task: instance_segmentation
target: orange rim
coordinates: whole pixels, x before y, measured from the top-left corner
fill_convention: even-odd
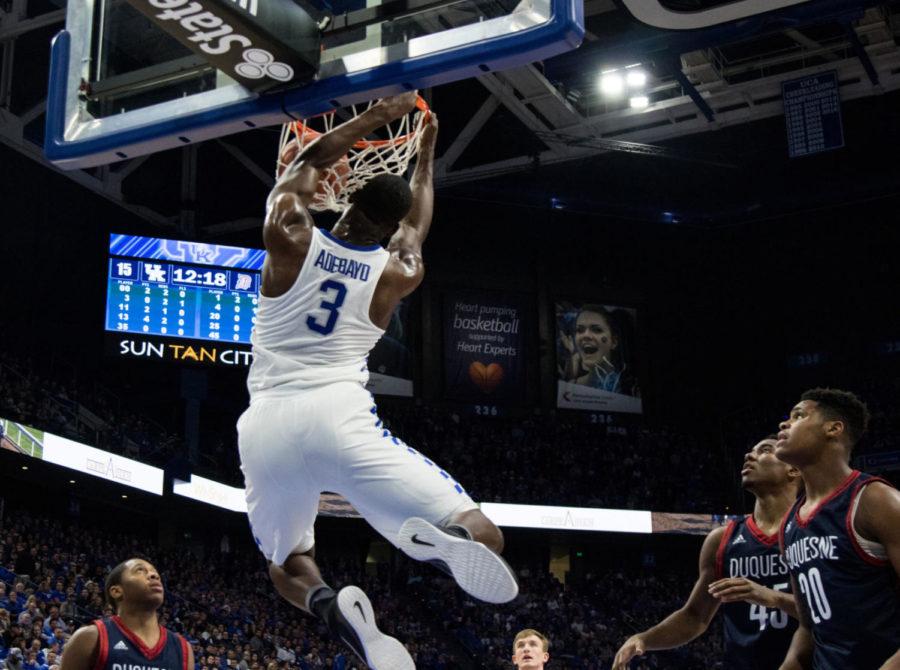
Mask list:
[[[359,140],[354,144],[352,148],[360,150],[372,147],[378,148],[390,145],[398,146],[407,142],[418,132],[414,130],[408,133],[390,140]],[[293,132],[298,135],[309,134],[317,137],[324,134],[308,126],[302,121],[296,121],[291,124]],[[421,96],[417,96],[416,107],[419,111],[424,112],[423,124],[428,122],[430,118],[430,109],[427,103]],[[333,114],[335,109],[318,115],[311,118],[318,118],[329,114]]]

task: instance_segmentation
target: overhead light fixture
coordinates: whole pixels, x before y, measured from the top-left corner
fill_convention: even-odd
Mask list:
[[[647,82],[647,75],[643,70],[635,69],[627,72],[626,77],[626,83],[631,88],[643,88]]]
[[[634,109],[641,109],[645,108],[649,106],[649,98],[646,96],[635,96],[630,98],[630,107]]]
[[[620,95],[623,93],[625,86],[625,82],[622,76],[617,72],[609,72],[602,75],[600,81],[600,89],[603,94],[611,97]]]
[[[69,480],[70,485],[71,484],[75,484],[77,482],[74,480]]]
[[[121,497],[123,499],[127,499],[128,496],[126,494],[122,494]]]
[[[21,466],[21,469],[24,470],[28,470],[28,466],[23,466],[25,465]]]

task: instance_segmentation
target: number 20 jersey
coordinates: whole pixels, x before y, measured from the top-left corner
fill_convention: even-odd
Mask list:
[[[894,571],[886,559],[875,556],[863,549],[853,527],[855,504],[864,487],[880,479],[854,470],[841,485],[803,519],[799,512],[806,498],[799,499],[783,521],[781,539],[784,556],[796,584],[798,605],[806,614],[815,642],[813,667],[817,670],[876,670],[900,648],[900,603]]]
[[[326,231],[313,227],[309,250],[294,284],[285,294],[273,298],[260,295],[254,330],[251,337],[254,358],[248,377],[248,387],[251,399],[263,396],[281,396],[331,383],[353,381],[364,384],[368,381],[367,356],[384,332],[370,320],[369,311],[375,289],[390,256],[380,245],[358,246],[339,240]]]
[[[798,623],[782,611],[742,602],[724,603],[721,608],[724,619],[725,657],[724,667],[730,670],[777,670],[783,662]],[[757,526],[751,514],[742,519],[730,521],[725,530],[716,555],[716,578],[743,577],[775,591],[790,592],[788,569],[779,552],[777,535],[768,536]]]

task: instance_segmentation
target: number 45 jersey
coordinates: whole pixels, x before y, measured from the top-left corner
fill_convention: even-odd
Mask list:
[[[782,611],[744,602],[724,603],[721,608],[724,619],[725,653],[724,667],[730,670],[776,670],[782,665],[798,622]],[[787,592],[791,591],[787,564],[781,558],[776,535],[766,536],[756,524],[751,514],[742,519],[729,522],[718,548],[716,566],[717,578],[743,577],[776,591]]]
[[[897,590],[897,579],[883,546],[859,536],[854,525],[860,496],[865,487],[881,479],[854,470],[842,484],[804,518],[799,514],[805,498],[799,499],[783,521],[781,539],[784,555],[799,592],[796,596],[799,606],[806,614],[815,642],[813,667],[817,670],[878,670],[900,647],[900,595]]]
[[[260,295],[255,327],[251,337],[254,358],[248,377],[248,387],[251,397],[287,395],[326,384],[349,381],[365,384],[368,380],[367,357],[384,332],[370,320],[369,311],[375,288],[391,255],[379,245],[360,246],[347,243],[318,228],[313,228],[309,250],[296,280],[285,294],[273,298]]]

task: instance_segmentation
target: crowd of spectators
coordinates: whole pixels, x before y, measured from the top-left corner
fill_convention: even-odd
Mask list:
[[[10,670],[56,670],[67,640],[78,627],[113,612],[102,598],[102,583],[109,569],[129,555],[144,555],[154,562],[164,579],[168,596],[160,613],[161,623],[182,633],[194,647],[196,670],[365,670],[365,666],[345,650],[318,620],[297,611],[276,596],[259,553],[222,545],[199,552],[160,549],[151,538],[43,517],[17,510],[6,514],[0,529],[0,661]],[[473,601],[433,568],[405,561],[368,565],[337,548],[329,548],[321,558],[327,580],[336,585],[356,583],[368,593],[379,615],[380,628],[406,642],[420,670],[493,669],[508,668],[515,632],[529,626],[546,632],[552,640],[552,668],[575,670],[608,670],[616,648],[624,639],[678,607],[689,590],[693,577],[688,570],[671,572],[625,567],[587,574],[565,585],[540,566],[517,566],[523,594],[513,603],[498,608]],[[717,629],[683,650],[650,655],[636,667],[644,670],[671,667],[687,670],[717,668],[721,635]]]
[[[31,361],[0,351],[0,416],[114,452],[129,456],[156,465],[164,465],[182,450],[183,442],[175,430],[167,430],[160,424],[127,407],[111,393],[99,391],[95,386],[80,386],[72,380],[40,373],[31,365]]]
[[[612,426],[592,424],[579,417],[557,413],[534,415],[518,419],[474,418],[450,410],[430,408],[424,405],[403,408],[395,404],[381,412],[391,430],[454,475],[476,500],[492,502],[592,506],[689,512],[706,512],[724,507],[726,481],[714,474],[720,462],[718,447],[710,448],[694,437],[674,431],[634,426]]]
[[[593,424],[561,414],[532,415],[524,419],[464,417],[452,409],[435,409],[411,401],[382,408],[381,415],[395,434],[434,460],[457,478],[477,501],[643,508],[689,512],[723,508],[725,480],[709,475],[717,469],[719,452],[692,436],[666,430]],[[0,416],[75,439],[163,467],[185,452],[182,439],[133,411],[129,411],[104,396],[43,377],[22,364],[0,356]],[[235,417],[223,426],[204,426],[204,459],[191,465],[193,471],[233,485],[243,485],[237,461]]]

